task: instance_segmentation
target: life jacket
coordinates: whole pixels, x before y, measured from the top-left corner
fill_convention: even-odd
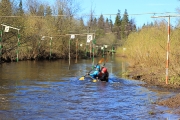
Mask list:
[[[99,71],[97,69],[92,73],[89,75],[94,78],[98,77],[99,73]]]

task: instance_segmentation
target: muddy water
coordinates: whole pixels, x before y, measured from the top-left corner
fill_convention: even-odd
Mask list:
[[[85,73],[91,69],[92,64],[92,60],[82,60],[75,64],[72,60],[70,70],[68,70],[68,61],[61,60],[55,61],[29,61],[14,63],[8,63],[0,65],[0,120],[48,120],[95,120],[112,119],[116,120],[125,119],[123,120],[132,119],[144,119],[178,119],[180,116],[168,112],[168,108],[152,104],[158,99],[162,99],[172,95],[173,93],[149,90],[139,85],[144,83],[137,81],[125,79],[122,78],[121,73],[126,71],[127,63],[115,58],[109,58],[106,64],[110,74],[110,79],[108,83],[102,82],[92,82],[90,78],[83,81],[78,80],[80,77],[85,75]],[[97,59],[95,63],[99,60]]]

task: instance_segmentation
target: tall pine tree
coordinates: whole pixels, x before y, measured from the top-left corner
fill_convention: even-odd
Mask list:
[[[121,19],[120,10],[118,10],[118,12],[116,16],[114,25],[116,26],[120,26],[121,24]]]
[[[24,14],[23,5],[22,4],[22,0],[20,0],[19,6],[17,10],[17,15],[19,16],[23,16]]]
[[[102,14],[101,14],[100,18],[98,20],[98,26],[100,29],[104,29],[104,23],[105,25],[104,20],[104,18]]]
[[[121,24],[121,39],[122,39],[126,38],[128,34],[127,35],[128,31],[129,21],[127,9],[125,9],[125,12],[124,12]]]
[[[120,30],[121,23],[121,19],[120,10],[118,10],[117,17],[116,15],[114,26],[115,27],[113,31],[117,33],[117,39],[121,39],[121,33],[120,35],[121,29]]]

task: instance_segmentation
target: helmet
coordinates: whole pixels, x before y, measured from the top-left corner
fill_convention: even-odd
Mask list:
[[[107,68],[104,67],[102,70],[102,72],[106,73],[107,72]]]

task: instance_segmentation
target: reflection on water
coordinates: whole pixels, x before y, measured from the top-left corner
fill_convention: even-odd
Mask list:
[[[61,119],[74,119],[72,120],[87,119],[93,120],[100,119],[167,119],[177,119],[179,116],[161,111],[168,108],[161,107],[153,104],[156,100],[162,97],[170,95],[168,92],[161,94],[161,92],[149,90],[143,87],[139,86],[139,84],[143,84],[143,82],[137,81],[132,80],[122,79],[120,73],[126,71],[126,65],[127,64],[116,58],[107,60],[109,61],[106,64],[110,73],[110,79],[108,83],[104,82],[92,82],[91,79],[82,81],[77,80],[81,77],[85,75],[87,71],[91,69],[92,64],[92,60],[81,60],[76,64],[71,64],[71,70],[68,70],[68,61],[63,60],[53,61],[29,61],[23,62],[2,64],[0,70],[0,112],[1,120],[14,119],[26,120],[31,119],[35,120],[54,119],[56,120]],[[97,58],[96,62],[99,60]]]

